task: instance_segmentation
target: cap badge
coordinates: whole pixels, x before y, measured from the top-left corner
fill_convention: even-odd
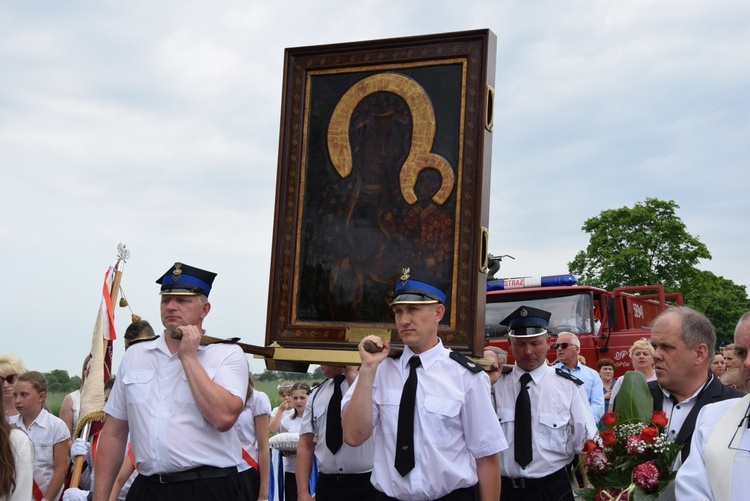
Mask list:
[[[528,311],[524,308],[522,308],[519,313],[520,316],[522,317],[526,317],[528,315]]]
[[[400,278],[400,279],[404,284],[409,280],[410,276],[410,268],[407,267],[402,269],[402,274]]]
[[[181,276],[182,272],[181,268],[182,264],[178,262],[174,264],[174,268],[172,272],[172,278],[175,282],[179,280]]]

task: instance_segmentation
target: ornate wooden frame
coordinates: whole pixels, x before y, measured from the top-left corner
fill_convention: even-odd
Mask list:
[[[404,266],[441,276],[452,281],[444,320],[438,329],[445,345],[481,357],[484,335],[486,271],[486,228],[488,224],[495,47],[497,38],[489,29],[446,34],[286,49],[273,243],[268,308],[266,343],[293,348],[354,348],[363,335],[374,333],[397,340],[387,298]]]

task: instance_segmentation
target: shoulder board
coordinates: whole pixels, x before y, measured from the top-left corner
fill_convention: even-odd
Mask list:
[[[580,386],[584,384],[584,383],[585,382],[560,368],[556,368],[555,371],[557,375],[569,380]]]
[[[155,340],[159,338],[161,336],[157,335],[155,336],[149,337],[136,339],[129,342],[129,346],[132,346],[139,343],[147,342]]]
[[[470,371],[474,373],[478,373],[483,371],[483,369],[480,365],[475,363],[470,360],[464,355],[459,352],[455,351],[450,351],[450,358],[458,363]]]

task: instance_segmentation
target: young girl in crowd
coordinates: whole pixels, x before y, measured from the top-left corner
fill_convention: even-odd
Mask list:
[[[0,501],[29,501],[32,497],[34,449],[31,440],[20,430],[11,428],[6,418],[2,417],[4,410],[4,403],[0,398]]]
[[[242,454],[246,464],[241,465],[247,470],[239,472],[243,487],[248,492],[243,492],[243,499],[249,501],[268,500],[269,471],[270,463],[269,438],[269,415],[271,411],[271,406],[269,398],[264,392],[256,390],[253,383],[252,375],[250,375],[245,405],[234,427],[238,434],[243,449]]]
[[[270,433],[274,434],[279,433],[281,426],[281,419],[287,414],[291,414],[293,410],[293,406],[291,398],[291,390],[293,383],[286,381],[281,381],[277,388],[281,401],[280,405],[272,409],[270,416],[269,429]]]
[[[39,492],[45,501],[56,501],[60,496],[65,479],[70,443],[70,434],[66,425],[62,420],[48,412],[45,405],[47,388],[47,381],[42,373],[35,371],[28,371],[18,376],[14,387],[16,408],[20,414],[11,418],[11,425],[24,430],[34,445],[35,456],[33,473],[35,498],[39,500]]]
[[[304,383],[295,383],[291,389],[291,398],[294,412],[283,417],[281,421],[281,432],[286,432],[299,433],[301,426],[301,422],[310,388],[308,384]],[[297,500],[297,491],[295,470],[296,458],[296,451],[289,453],[285,453],[284,484],[285,500]]]

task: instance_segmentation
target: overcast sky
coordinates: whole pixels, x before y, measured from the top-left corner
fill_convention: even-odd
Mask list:
[[[705,243],[714,258],[700,266],[744,286],[750,286],[748,208],[750,134],[750,1],[449,1],[171,1],[153,0],[121,2],[2,2],[0,6],[0,236],[2,283],[0,294],[4,322],[0,351],[21,355],[30,370],[64,369],[76,375],[89,348],[104,271],[116,259],[116,245],[123,241],[133,252],[123,274],[123,288],[135,312],[160,327],[156,279],[177,260],[219,273],[211,296],[213,308],[204,326],[216,337],[237,336],[251,344],[264,344],[275,189],[284,48],[488,28],[497,35],[496,103],[492,161],[490,252],[515,256],[503,262],[502,276],[559,274],[588,242],[582,223],[606,209],[632,205],[649,197],[675,201],[688,231]],[[120,337],[130,320],[128,309],[118,309],[116,321]],[[124,352],[118,340],[116,361]]]

